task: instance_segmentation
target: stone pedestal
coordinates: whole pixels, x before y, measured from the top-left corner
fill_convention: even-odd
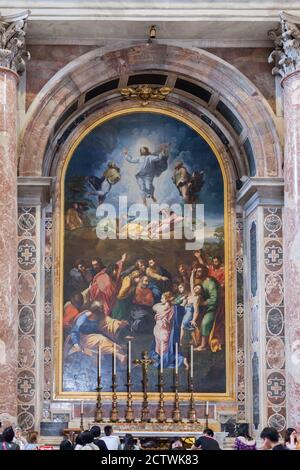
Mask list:
[[[16,375],[18,355],[17,278],[17,155],[16,148],[17,142],[16,127],[17,105],[17,91],[18,75],[9,69],[0,68],[0,196],[0,210],[2,223],[0,225],[0,345],[0,417],[14,420],[17,415],[17,380]]]
[[[284,266],[285,276],[286,330],[287,352],[286,356],[287,370],[287,390],[288,426],[299,428],[300,422],[300,302],[299,298],[300,286],[300,69],[286,76],[282,82],[284,95],[285,151],[284,149],[285,160],[284,171],[285,189],[284,228]]]

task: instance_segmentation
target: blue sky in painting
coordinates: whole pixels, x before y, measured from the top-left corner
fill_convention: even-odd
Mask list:
[[[125,161],[122,153],[125,147],[132,156],[139,155],[139,148],[144,145],[149,147],[151,153],[158,153],[160,146],[164,144],[170,144],[170,156],[168,162],[168,169],[160,176],[154,180],[155,194],[159,203],[181,203],[181,198],[177,189],[171,179],[176,161],[182,160],[191,173],[194,170],[205,170],[205,183],[200,195],[200,202],[204,203],[206,223],[212,226],[222,224],[224,207],[223,202],[223,179],[217,159],[208,144],[190,127],[174,118],[159,114],[144,112],[120,116],[112,119],[100,125],[87,135],[76,149],[67,169],[66,180],[75,176],[95,175],[101,176],[109,161],[114,161],[121,169],[121,181],[113,187],[106,199],[106,203],[118,204],[118,196],[127,195],[129,204],[136,202],[141,202],[141,196],[135,178],[138,166]]]

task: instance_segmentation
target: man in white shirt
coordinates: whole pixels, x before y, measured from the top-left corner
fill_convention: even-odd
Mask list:
[[[108,425],[104,427],[104,430],[105,436],[100,439],[105,442],[106,445],[108,450],[119,450],[121,446],[120,440],[118,436],[113,435],[113,431],[112,426]]]

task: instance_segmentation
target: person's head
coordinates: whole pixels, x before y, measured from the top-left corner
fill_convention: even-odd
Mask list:
[[[81,309],[84,303],[84,299],[82,294],[80,292],[76,292],[72,294],[70,298],[71,304],[79,310]]]
[[[95,301],[91,303],[90,310],[94,316],[95,316],[100,320],[102,320],[104,316],[103,308],[101,303],[99,301]]]
[[[151,268],[155,267],[156,265],[157,264],[155,259],[154,258],[150,258],[152,259],[149,259],[148,263]]]
[[[109,183],[113,185],[117,183],[120,179],[120,170],[118,166],[113,162],[109,162],[107,168],[103,174],[103,175],[107,180]]]
[[[222,262],[221,258],[218,256],[214,256],[212,259],[212,261],[213,267],[218,268],[221,266]]]
[[[79,271],[82,273],[85,273],[87,269],[87,264],[85,260],[81,259],[77,259],[74,264],[74,267]]]
[[[148,147],[147,146],[143,146],[141,147],[140,148],[140,154],[141,156],[145,156],[150,155],[150,152]]]
[[[90,431],[93,436],[93,438],[99,438],[101,435],[101,430],[100,426],[96,425],[91,427]]]
[[[141,445],[143,449],[147,449],[149,450],[153,449],[157,449],[158,445],[157,442],[153,440],[148,438],[145,438],[141,440]]]
[[[193,289],[193,294],[198,297],[200,297],[202,295],[203,289],[201,285],[195,285]]]
[[[180,437],[176,438],[178,437],[174,438],[171,442],[170,449],[173,450],[183,449],[183,445],[182,440]]]
[[[31,433],[30,433],[29,437],[28,442],[32,444],[36,444],[37,442],[38,437],[38,433],[35,431]]]
[[[242,431],[244,432],[240,432],[239,435],[238,433],[239,437],[243,437],[247,440],[249,440],[249,441],[253,439],[249,434],[247,431]]]
[[[73,446],[70,440],[66,439],[62,440],[64,441],[61,441],[59,450],[73,450]]]
[[[149,280],[148,276],[144,275],[142,276],[141,277],[139,283],[142,288],[147,288],[149,284]]]
[[[15,436],[18,440],[19,439],[22,437],[22,429],[20,427],[16,427],[15,430]]]
[[[108,436],[112,435],[113,431],[113,429],[111,425],[108,425],[104,427],[104,432],[106,436]]]
[[[203,431],[203,435],[210,436],[208,437],[213,437],[214,435],[214,434],[213,430],[209,428],[205,428]]]
[[[108,265],[105,271],[106,274],[113,280],[115,280],[117,275],[118,269],[117,265],[113,263],[113,264]]]
[[[124,450],[131,450],[134,448],[135,442],[134,444],[134,439],[132,435],[133,434],[125,434],[124,439]]]
[[[74,209],[78,209],[78,207],[79,207],[77,202],[73,202],[72,205],[72,206]]]
[[[136,260],[135,264],[135,268],[141,273],[145,272],[146,268],[146,263],[144,259],[139,259],[137,260]]]
[[[175,296],[176,293],[177,295],[179,291],[178,289],[179,283],[177,281],[173,281],[175,282],[172,282],[172,292]]]
[[[12,426],[8,426],[10,427],[5,428],[2,434],[2,439],[4,442],[8,442],[8,443],[12,442],[15,435],[15,433]]]
[[[93,442],[93,436],[91,432],[86,430],[87,431],[83,431],[81,434],[82,445],[84,446]]]
[[[92,269],[97,273],[99,272],[105,267],[103,263],[101,258],[99,257],[94,257],[96,258],[92,258],[91,263]]]
[[[289,443],[292,439],[296,442],[297,442],[297,432],[295,428],[287,428],[285,435],[284,440],[285,443]]]
[[[170,304],[173,300],[173,294],[169,291],[165,292],[164,292],[161,297],[161,303],[164,305],[168,303]]]
[[[176,170],[181,169],[179,168],[183,167],[183,162],[182,161],[178,161],[177,163],[176,161],[175,168]]]
[[[82,438],[82,433],[80,433],[80,434],[76,436],[75,443],[77,445],[81,445],[81,446],[83,445]]]
[[[178,286],[178,291],[180,294],[184,294],[186,291],[186,285],[185,287],[184,283],[180,283]]]
[[[203,280],[204,279],[208,276],[208,269],[205,265],[201,264],[199,264],[196,269],[196,274],[195,272],[196,277]]]
[[[188,269],[186,265],[184,264],[179,264],[178,268],[178,272],[182,275],[187,275],[188,271]]]
[[[260,437],[263,441],[264,445],[265,448],[270,449],[279,442],[279,434],[277,430],[275,428],[271,427],[265,427],[262,431],[260,435]]]

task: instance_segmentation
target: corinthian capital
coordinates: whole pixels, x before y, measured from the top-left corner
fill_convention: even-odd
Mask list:
[[[270,55],[268,59],[269,63],[274,63],[275,65],[271,73],[275,75],[278,74],[284,77],[293,72],[300,69],[300,17],[289,14],[285,12],[280,12],[280,25],[278,29],[269,32],[269,37],[274,40],[275,48]]]
[[[25,51],[25,33],[29,11],[25,11],[18,14],[0,16],[0,67],[6,67],[21,75],[25,68],[25,59],[29,59],[30,57],[29,53]]]

